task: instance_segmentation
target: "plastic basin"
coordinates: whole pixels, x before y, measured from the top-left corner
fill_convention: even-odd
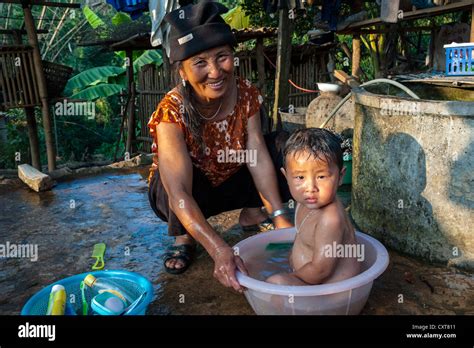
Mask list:
[[[138,298],[144,292],[148,293],[141,299],[139,304],[131,311],[126,315],[145,315],[146,310],[153,297],[153,287],[149,280],[139,274],[121,270],[104,270],[84,273],[65,278],[47,286],[32,296],[24,306],[20,315],[45,315],[47,309],[49,297],[51,290],[54,285],[59,284],[64,286],[67,294],[67,300],[77,313],[81,313],[82,304],[81,297],[80,284],[88,274],[92,274],[96,277],[120,279],[121,285],[125,287]],[[89,310],[88,314],[94,314],[91,310],[91,304],[90,291],[87,291],[86,299],[89,305]]]
[[[373,281],[383,273],[389,264],[389,256],[385,247],[374,238],[357,231],[356,236],[357,242],[364,245],[364,259],[361,263],[361,273],[356,276],[346,280],[334,283],[318,285],[298,286],[288,286],[272,284],[252,278],[237,271],[237,279],[242,286],[246,287],[245,297],[257,315],[355,315],[360,313],[368,298],[372,287]],[[235,246],[244,262],[257,253],[263,252],[268,243],[295,240],[295,228],[286,228],[256,235],[239,242]]]

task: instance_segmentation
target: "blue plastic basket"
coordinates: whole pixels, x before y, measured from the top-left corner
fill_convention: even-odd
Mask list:
[[[139,303],[128,315],[144,315],[148,306],[151,302],[153,297],[153,287],[149,280],[142,276],[136,273],[120,270],[106,270],[101,271],[89,272],[69,277],[56,282],[42,289],[30,298],[21,311],[21,315],[45,315],[47,310],[48,303],[51,290],[54,285],[59,284],[64,286],[67,294],[67,299],[76,313],[82,313],[82,306],[80,284],[89,273],[97,277],[118,279],[121,285],[137,298],[146,292],[146,294]],[[86,291],[86,299],[89,305],[88,315],[92,315],[90,291]],[[71,298],[75,300],[71,304]]]
[[[464,43],[460,44],[454,43],[453,44],[445,45],[444,46],[446,54],[446,75],[451,76],[467,76],[469,75],[474,76],[474,43]]]

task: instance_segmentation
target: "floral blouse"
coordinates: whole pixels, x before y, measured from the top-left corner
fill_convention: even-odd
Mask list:
[[[224,120],[212,122],[206,122],[203,127],[204,154],[185,126],[182,113],[185,108],[180,108],[182,97],[176,88],[167,93],[163,98],[151,116],[148,125],[153,140],[152,151],[154,153],[153,164],[150,169],[149,182],[153,174],[158,168],[158,152],[156,126],[161,122],[177,123],[182,131],[192,163],[204,173],[214,187],[217,187],[239,170],[244,163],[240,161],[225,160],[233,157],[223,156],[231,151],[245,150],[247,141],[247,129],[248,119],[258,113],[263,100],[258,89],[251,84],[248,80],[237,77],[238,100],[234,109]]]

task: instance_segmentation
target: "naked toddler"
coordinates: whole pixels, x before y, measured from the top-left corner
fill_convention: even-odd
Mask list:
[[[295,211],[295,226],[297,233],[289,259],[293,272],[276,274],[266,279],[270,283],[286,285],[310,285],[336,282],[350,278],[360,273],[360,263],[361,255],[337,255],[333,252],[336,246],[356,246],[355,231],[341,203],[336,194],[338,188],[342,183],[345,172],[343,165],[342,152],[339,139],[336,135],[325,129],[309,128],[296,131],[287,141],[284,152],[284,168],[280,169],[287,179],[291,194],[297,203]],[[345,248],[344,250],[361,250],[358,248]]]

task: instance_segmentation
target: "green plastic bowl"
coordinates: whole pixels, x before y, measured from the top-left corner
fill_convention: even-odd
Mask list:
[[[343,161],[343,165],[346,169],[346,171],[342,184],[351,184],[352,182],[352,158],[349,160],[345,160]]]

